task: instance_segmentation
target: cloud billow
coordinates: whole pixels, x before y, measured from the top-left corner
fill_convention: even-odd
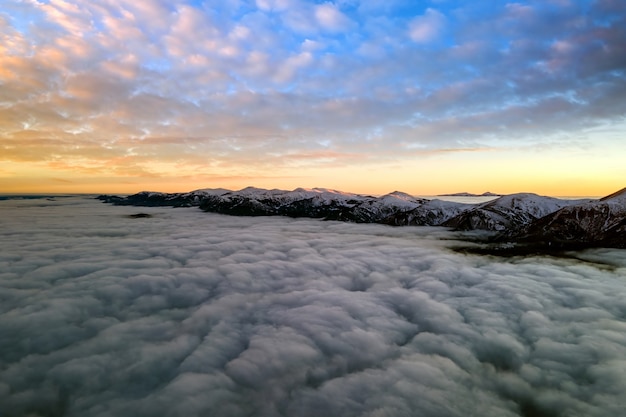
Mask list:
[[[135,208],[101,205],[95,201],[67,199],[65,204],[7,201],[2,222],[0,339],[0,400],[4,415],[165,416],[217,414],[227,416],[413,415],[446,416],[617,415],[623,408],[626,304],[622,252],[590,251],[585,256],[589,261],[547,258],[503,259],[458,254],[447,249],[455,235],[430,228],[360,225],[287,218],[236,218],[183,209],[143,208],[151,218],[128,218]]]

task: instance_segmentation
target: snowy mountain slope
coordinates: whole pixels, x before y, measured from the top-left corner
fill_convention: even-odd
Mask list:
[[[593,244],[615,247],[626,247],[626,188],[617,192],[600,199],[568,206],[560,209],[537,220],[518,232],[516,237],[520,240],[530,242],[542,242],[551,246],[564,247]]]
[[[283,215],[293,217],[308,217],[357,222],[378,222],[394,213],[416,207],[428,200],[416,199],[404,193],[396,192],[380,197],[365,196],[321,188],[307,189],[298,188],[292,191],[248,189],[205,198],[199,207],[206,211],[239,215]]]
[[[589,200],[564,200],[551,197],[541,196],[531,193],[518,193],[504,196],[488,202],[480,204],[446,221],[442,225],[461,230],[482,230],[503,231],[511,229],[517,229],[531,223],[532,221],[565,207],[584,202]]]
[[[396,212],[384,219],[384,223],[391,225],[401,226],[406,225],[419,225],[438,226],[466,211],[473,207],[474,205],[447,201],[436,199],[431,200],[426,200],[418,206],[409,210]]]
[[[626,206],[626,188],[622,189],[598,200],[598,202],[605,203],[614,210],[621,213],[625,210]]]
[[[354,206],[350,213],[345,213],[344,216],[348,215],[353,217],[353,221],[362,222],[374,222],[379,223],[390,216],[416,208],[428,201],[425,199],[418,199],[402,192],[396,191],[379,197],[368,197]]]
[[[102,195],[96,197],[104,202],[119,205],[152,206],[190,207],[199,206],[202,200],[208,197],[226,194],[230,190],[220,189],[201,189],[185,193],[164,193],[160,192],[144,191],[125,197]]]
[[[107,196],[97,197],[102,201],[119,205],[158,206],[188,207],[197,206],[206,211],[235,215],[254,216],[281,215],[293,217],[307,217],[356,222],[381,223],[386,219],[421,207],[427,212],[420,217],[438,219],[424,222],[413,222],[404,224],[440,224],[442,218],[448,218],[459,211],[457,207],[466,206],[461,204],[416,198],[405,193],[397,191],[378,197],[360,195],[322,188],[305,189],[301,188],[289,191],[275,189],[270,190],[248,187],[238,191],[219,189],[208,189],[198,190],[187,193],[175,193],[141,192],[127,197]],[[413,217],[419,217],[415,212]],[[388,222],[393,224],[402,222]],[[453,210],[449,211],[450,206]]]
[[[283,215],[293,217],[308,217],[321,218],[330,217],[339,219],[342,210],[349,209],[365,201],[367,197],[325,189],[305,189],[299,188],[293,191],[277,190],[267,190],[249,187],[239,191],[233,191],[220,195],[209,196],[201,201],[200,208],[205,211],[237,215],[261,216],[270,215]]]

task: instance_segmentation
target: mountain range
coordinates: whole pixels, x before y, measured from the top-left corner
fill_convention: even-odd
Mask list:
[[[458,230],[484,230],[493,232],[490,236],[492,242],[499,244],[559,250],[593,247],[609,247],[626,248],[626,188],[600,199],[567,200],[527,193],[505,195],[487,202],[474,204],[460,203],[436,199],[419,198],[397,191],[379,197],[348,193],[330,189],[320,188],[307,189],[299,188],[292,191],[248,187],[238,191],[222,189],[204,189],[183,193],[142,192],[125,197],[103,195],[96,197],[104,202],[119,205],[149,206],[198,207],[203,211],[242,216],[276,216],[305,217],[362,223],[377,223],[398,226],[443,226]]]

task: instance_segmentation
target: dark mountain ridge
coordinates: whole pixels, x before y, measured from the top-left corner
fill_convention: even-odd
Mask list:
[[[361,223],[377,223],[398,226],[408,225],[419,226],[443,226],[458,230],[484,230],[493,232],[491,240],[494,244],[517,245],[564,250],[600,246],[626,248],[626,188],[600,199],[566,200],[526,193],[505,195],[488,202],[475,204],[458,203],[436,199],[417,198],[397,191],[378,197],[355,194],[321,188],[305,189],[299,188],[292,191],[270,190],[249,187],[238,191],[219,189],[205,189],[184,193],[141,192],[127,197],[102,195],[97,198],[104,202],[119,205],[189,207],[197,207],[204,211],[239,216],[276,216],[305,217]]]
[[[520,228],[512,235],[517,241],[536,244],[546,245],[559,248],[568,248],[593,246],[626,248],[626,188],[603,198],[565,207],[542,217],[524,227]]]

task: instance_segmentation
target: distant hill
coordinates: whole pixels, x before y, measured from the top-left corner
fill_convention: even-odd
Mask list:
[[[502,196],[502,194],[498,194],[487,191],[481,194],[475,194],[467,192],[462,192],[447,194],[440,194],[437,196],[444,196],[465,197],[497,197]]]

